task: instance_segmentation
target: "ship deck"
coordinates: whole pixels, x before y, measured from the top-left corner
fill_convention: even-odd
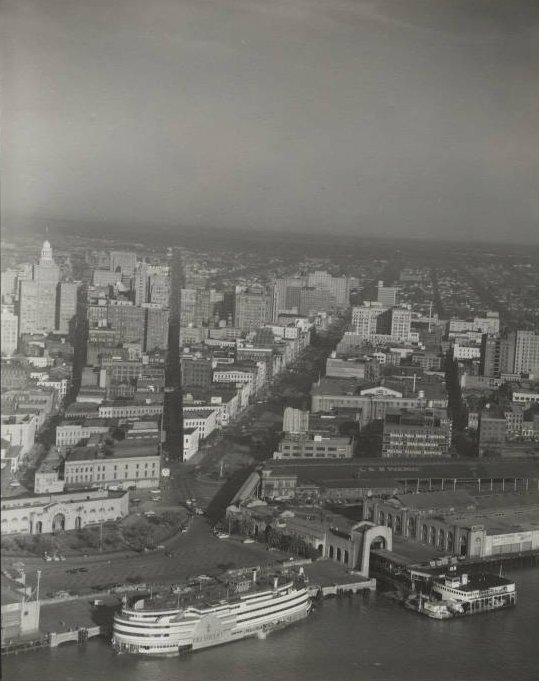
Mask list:
[[[463,585],[462,584],[455,588],[459,590],[467,592],[487,590],[494,587],[505,586],[513,583],[511,580],[491,573],[468,573],[468,583]]]
[[[129,599],[127,608],[133,609],[136,602],[138,602],[137,612],[144,613],[145,611],[183,609],[193,607],[201,609],[232,605],[244,599],[274,588],[274,579],[278,578],[278,588],[283,587],[294,581],[293,576],[286,576],[276,574],[258,577],[255,583],[250,572],[249,577],[238,583],[225,574],[220,578],[197,579],[180,586],[173,587],[168,590],[152,591],[151,595],[147,593],[141,593]]]

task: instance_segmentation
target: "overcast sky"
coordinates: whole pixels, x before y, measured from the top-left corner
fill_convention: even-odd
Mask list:
[[[2,214],[5,227],[14,216],[42,220],[59,219],[182,224],[257,229],[331,231],[344,233],[539,241],[539,1],[527,0],[2,0],[3,85],[2,100]]]

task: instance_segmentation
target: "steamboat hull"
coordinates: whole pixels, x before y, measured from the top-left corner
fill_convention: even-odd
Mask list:
[[[114,619],[112,645],[116,652],[147,656],[173,657],[255,636],[262,638],[274,630],[286,627],[307,617],[310,611],[311,603],[306,589],[285,589],[284,591],[270,592],[258,598],[198,611],[193,609],[182,612],[153,612],[141,614],[124,608]]]

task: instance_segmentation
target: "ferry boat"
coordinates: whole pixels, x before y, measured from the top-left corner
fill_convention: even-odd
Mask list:
[[[477,614],[514,606],[517,600],[517,593],[515,583],[503,577],[487,573],[455,575],[441,575],[435,578],[428,595],[420,593],[409,596],[404,603],[405,607],[432,618],[439,619],[448,619],[460,616]]]
[[[173,656],[254,636],[264,637],[271,631],[307,617],[311,607],[311,603],[306,582],[302,574],[284,574],[260,575],[258,570],[228,572],[223,579],[206,580],[177,589],[172,593],[146,597],[136,596],[130,601],[125,600],[122,609],[114,616],[112,644],[117,652],[156,656]]]
[[[504,577],[488,573],[475,573],[467,574],[463,573],[459,575],[442,576],[434,581],[432,588],[432,593],[434,597],[448,604],[455,604],[458,614],[476,614],[509,607],[516,605],[517,599],[516,583]]]

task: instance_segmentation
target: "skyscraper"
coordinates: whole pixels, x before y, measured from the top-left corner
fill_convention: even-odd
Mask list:
[[[539,336],[535,331],[525,330],[519,330],[514,333],[515,341],[515,348],[513,372],[518,374],[527,373],[531,373],[535,378],[539,377]]]
[[[55,330],[56,322],[56,305],[57,287],[59,279],[59,268],[54,261],[52,249],[49,241],[44,241],[39,262],[33,266],[32,280],[24,280],[20,282],[19,295],[19,335],[26,333],[48,333]]]
[[[136,254],[132,252],[116,251],[112,251],[110,255],[110,268],[112,272],[119,272],[130,277],[134,275],[136,267]]]
[[[58,284],[57,299],[57,313],[56,328],[60,333],[65,334],[69,333],[70,329],[70,324],[77,313],[77,307],[78,285],[72,282],[62,282]]]
[[[271,321],[272,317],[272,296],[266,292],[264,288],[259,287],[249,289],[249,290],[236,293],[235,304],[235,326],[243,330],[248,331],[253,330],[267,322]]]

